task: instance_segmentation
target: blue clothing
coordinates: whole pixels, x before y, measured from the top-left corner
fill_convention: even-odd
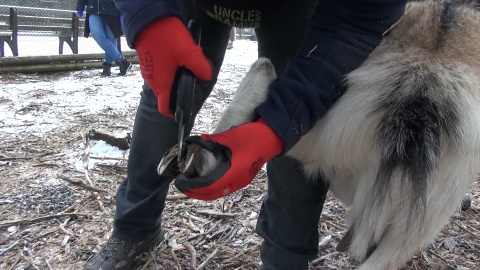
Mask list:
[[[276,133],[284,143],[284,152],[288,151],[303,135],[307,133],[341,95],[346,88],[341,84],[345,75],[358,67],[381,41],[383,33],[397,21],[403,13],[406,5],[407,0],[319,0],[313,19],[313,26],[296,55],[289,61],[285,73],[280,76],[277,82],[271,84],[271,92],[267,101],[258,107],[256,111]],[[124,29],[128,44],[133,48],[136,37],[141,30],[152,21],[168,16],[180,16],[176,0],[117,0],[116,5],[125,16]],[[215,6],[204,12],[229,25],[235,20],[233,13],[243,1],[226,0],[217,2],[227,6],[231,4],[232,8]],[[245,10],[242,17],[236,12],[236,18],[240,19],[261,17],[261,10]],[[281,10],[278,18],[270,17],[270,23],[281,23],[281,12],[289,12]],[[265,1],[244,1],[247,3],[258,2],[261,7],[265,7]],[[292,0],[284,0],[279,2],[289,2]]]
[[[102,16],[95,14],[90,14],[88,18],[89,22],[90,30],[95,40],[99,46],[103,49],[105,53],[105,57],[104,62],[111,65],[113,61],[118,62],[122,60],[123,58],[122,54],[119,51],[117,47],[117,41],[114,35],[102,17]]]

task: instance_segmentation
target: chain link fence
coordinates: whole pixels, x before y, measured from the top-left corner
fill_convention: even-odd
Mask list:
[[[54,26],[58,27],[61,24],[68,26],[68,19],[72,17],[72,13],[76,11],[77,0],[0,0],[0,39],[8,40],[13,30],[8,29],[11,22],[9,17],[10,7],[18,7],[19,12],[27,12],[29,16],[43,17],[38,19],[38,23],[32,26],[31,32],[23,26],[24,30],[19,30],[17,36],[16,47],[18,47],[18,56],[41,56],[56,55],[60,54],[59,49],[59,38],[62,34],[61,31],[54,31]],[[78,46],[78,54],[82,54],[103,53],[103,51],[94,40],[93,37],[86,38],[83,36],[84,32],[84,18],[79,19]],[[2,43],[4,57],[15,56],[14,52],[6,42]],[[64,43],[61,55],[76,54],[69,45]],[[131,51],[126,42],[123,36],[120,39],[120,47],[122,51]],[[50,32],[44,31],[40,31],[41,28],[50,29]]]
[[[54,9],[71,10],[75,10],[76,2],[78,1],[74,0],[61,0],[63,1],[55,0],[0,0],[0,5],[18,6],[31,7],[39,8]]]

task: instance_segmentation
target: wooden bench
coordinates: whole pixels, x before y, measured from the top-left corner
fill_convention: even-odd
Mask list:
[[[8,44],[14,56],[18,56],[18,35],[45,36],[58,36],[59,40],[59,54],[63,54],[64,43],[68,44],[74,54],[78,54],[78,42],[79,32],[83,30],[84,23],[74,11],[68,10],[49,9],[39,8],[0,5],[0,43],[1,57],[4,57],[5,44]],[[32,46],[41,46],[41,44],[35,44]]]

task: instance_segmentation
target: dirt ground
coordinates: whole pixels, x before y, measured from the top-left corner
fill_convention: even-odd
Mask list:
[[[100,130],[119,138],[131,132],[141,83],[138,66],[134,66],[133,73],[124,78],[98,79],[98,71],[80,71],[38,75],[0,74],[0,113],[10,113],[0,124],[0,269],[81,269],[85,261],[100,248],[110,236],[115,208],[115,191],[125,176],[128,150],[118,150],[119,155],[93,156],[90,151],[95,142],[85,140],[90,129]],[[163,216],[163,226],[167,233],[166,241],[154,251],[144,254],[137,259],[136,269],[256,269],[260,268],[259,247],[262,240],[254,231],[259,208],[266,191],[266,172],[262,170],[251,186],[225,198],[211,202],[187,199],[172,186]],[[468,210],[457,212],[435,241],[411,260],[404,269],[480,269],[480,182],[477,178],[468,194],[473,204]],[[349,209],[330,195],[324,207],[319,226],[321,241],[318,256],[311,263],[310,269],[354,269],[358,263],[347,254],[336,252],[335,247],[345,231],[345,219]],[[251,62],[239,63],[227,56],[221,81],[205,106],[195,128],[196,133],[211,131],[215,121],[231,98],[232,93],[224,90],[238,83]],[[101,107],[93,109],[87,105],[103,98],[105,100],[116,98],[115,104],[106,102]],[[61,85],[65,89],[68,81],[73,88],[62,92],[55,87]],[[80,104],[74,97],[81,92],[86,100]],[[112,98],[105,91],[115,92]]]

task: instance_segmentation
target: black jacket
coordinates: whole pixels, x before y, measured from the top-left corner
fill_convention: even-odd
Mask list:
[[[109,0],[78,0],[77,3],[76,10],[84,10],[86,5],[86,17],[85,22],[84,37],[89,37],[90,33],[89,16],[91,14],[96,14],[100,15],[107,24],[116,39],[117,38],[124,34],[121,27],[120,18],[121,13],[116,7],[113,1]]]
[[[84,10],[86,5],[86,12],[90,14],[108,15],[113,16],[120,16],[121,14],[119,10],[116,7],[113,1],[109,0],[78,0],[77,3],[76,10]]]

